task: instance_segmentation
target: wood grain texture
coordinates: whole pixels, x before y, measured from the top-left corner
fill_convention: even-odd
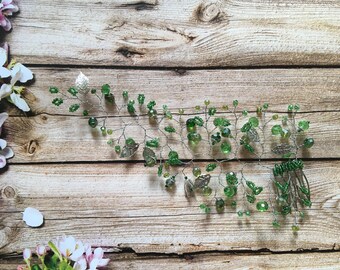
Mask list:
[[[250,218],[238,218],[234,210],[228,206],[224,214],[218,214],[213,210],[209,216],[202,213],[198,206],[205,199],[198,196],[188,202],[184,195],[183,184],[179,178],[176,190],[169,193],[165,191],[164,182],[141,164],[101,164],[41,165],[12,165],[0,178],[1,197],[0,202],[1,225],[0,232],[0,254],[19,252],[25,247],[34,247],[39,243],[58,237],[61,233],[74,236],[95,246],[103,246],[110,250],[114,248],[130,248],[139,253],[151,252],[164,253],[181,253],[218,250],[223,251],[268,249],[272,251],[294,251],[303,249],[332,250],[340,250],[340,234],[339,230],[340,214],[339,208],[340,198],[340,161],[306,162],[305,172],[310,182],[313,204],[311,208],[306,210],[306,219],[297,235],[291,232],[292,217],[288,217],[281,229],[272,229],[270,213],[256,213]],[[22,211],[28,206],[40,209],[45,217],[44,226],[38,229],[32,229],[26,226],[22,220]],[[269,171],[253,164],[244,172],[258,185],[268,186]],[[240,164],[234,163],[229,165],[231,171],[239,169]],[[268,198],[268,187],[260,197]],[[213,181],[212,186],[219,184]]]
[[[333,252],[331,253],[313,253],[291,254],[260,254],[256,255],[250,254],[234,254],[234,255],[215,253],[209,254],[185,255],[180,257],[172,257],[157,255],[146,255],[140,256],[133,254],[106,254],[111,260],[108,266],[109,269],[127,269],[131,270],[136,269],[186,269],[201,269],[214,270],[225,269],[236,270],[243,269],[266,270],[276,269],[283,270],[291,269],[306,270],[340,270],[340,256],[339,252]],[[13,258],[0,260],[2,270],[11,270],[16,269],[17,265],[22,264],[22,260]]]
[[[5,124],[5,131],[4,138],[8,139],[8,144],[12,147],[16,155],[10,162],[26,163],[31,162],[96,161],[105,161],[122,160],[107,143],[110,137],[118,138],[122,133],[123,125],[122,120],[129,124],[125,131],[126,136],[135,138],[138,143],[142,143],[144,138],[144,130],[137,125],[131,117],[125,118],[112,117],[107,120],[107,125],[117,131],[111,136],[102,136],[100,130],[89,128],[87,117],[53,116],[44,114],[33,117],[10,117]],[[316,112],[299,115],[299,119],[308,119],[311,123],[311,127],[307,134],[315,140],[315,144],[312,149],[303,150],[300,155],[306,158],[339,158],[340,135],[340,112]],[[177,134],[169,136],[169,144],[178,151],[181,159],[191,159],[195,154],[195,159],[210,159],[213,152],[215,158],[227,158],[220,153],[218,144],[211,153],[207,144],[202,142],[198,151],[197,149],[190,152],[184,145],[187,145],[186,131],[183,131],[182,137],[185,144],[181,144],[181,136]],[[265,132],[266,136],[265,151],[263,158],[278,158],[282,157],[272,153],[271,149],[276,145],[281,143],[280,138],[271,135],[270,129],[274,122]],[[140,118],[139,124],[149,128],[147,134],[151,137],[161,137],[161,143],[165,144],[165,137],[150,124],[147,116]],[[141,146],[139,151],[128,160],[143,160]],[[245,158],[257,158],[241,151],[239,156]],[[164,121],[160,126],[163,128],[172,121]],[[239,121],[239,128],[248,120]],[[202,133],[203,139],[207,137]],[[299,140],[301,144],[304,137]],[[235,144],[232,149],[237,149]]]
[[[256,107],[266,102],[270,103],[269,111],[286,112],[288,103],[299,103],[301,107],[301,112],[326,111],[339,111],[340,97],[340,69],[272,69],[238,70],[168,70],[161,71],[145,70],[91,69],[31,68],[35,75],[35,82],[27,88],[26,97],[34,114],[46,113],[51,114],[63,114],[80,115],[82,111],[72,114],[68,112],[68,106],[74,103],[74,101],[67,102],[60,108],[53,106],[51,102],[55,96],[48,92],[49,86],[58,86],[65,93],[73,85],[81,69],[90,79],[90,85],[100,89],[101,85],[108,83],[112,86],[116,98],[119,103],[123,102],[121,94],[124,89],[130,92],[130,98],[135,99],[140,92],[145,94],[147,100],[155,99],[160,107],[165,104],[175,111],[179,108],[184,108],[187,112],[194,112],[193,107],[197,105],[203,105],[204,99],[210,99],[214,106],[221,107],[227,103],[230,107],[234,99],[238,99],[240,104],[240,110],[245,109],[249,111],[254,111]],[[18,111],[13,106],[9,106],[5,109],[12,115],[19,115]]]
[[[6,38],[12,47],[12,53],[24,63],[37,64],[47,64],[143,66],[185,66],[189,67],[228,66],[316,65],[340,65],[340,5],[338,0],[302,0],[296,1],[286,0],[282,1],[260,0],[232,0],[228,1],[212,0],[163,1],[149,0],[140,1],[120,0],[105,0],[96,2],[77,0],[70,0],[54,3],[49,0],[20,1],[21,12],[13,20],[14,32]]]

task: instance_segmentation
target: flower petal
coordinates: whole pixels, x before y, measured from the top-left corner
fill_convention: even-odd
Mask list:
[[[98,267],[103,267],[107,265],[109,263],[110,259],[100,259],[98,263]]]
[[[0,116],[0,127],[2,127],[2,126],[6,120],[7,120],[9,116],[8,113],[4,112],[5,113],[1,113]]]
[[[8,54],[6,49],[0,47],[0,66],[3,67],[7,61],[7,56]]]
[[[73,261],[77,261],[81,258],[85,251],[84,245],[83,245],[81,241],[78,241],[76,244],[76,248],[70,257],[71,260]]]
[[[18,79],[21,83],[24,83],[28,81],[33,79],[33,75],[32,71],[20,63],[16,63],[12,69],[14,76],[15,79],[12,78],[11,83],[13,86]],[[13,83],[12,81],[13,79]]]
[[[4,156],[0,155],[0,169],[4,168],[6,165],[6,158]]]
[[[85,258],[82,258],[78,260],[73,267],[74,270],[86,270],[87,264],[87,263]]]
[[[5,140],[1,139],[0,140],[0,150],[2,150],[6,148],[7,144],[7,142]]]
[[[4,98],[8,96],[12,93],[12,89],[11,85],[5,84],[3,84],[0,89],[0,101],[3,97]]]
[[[40,227],[43,223],[43,217],[42,213],[38,210],[34,208],[29,207],[25,209],[25,210],[23,213],[23,219],[28,226],[33,227]]]
[[[7,77],[11,76],[11,73],[9,69],[8,71],[8,69],[4,67],[0,67],[0,78],[9,78]]]
[[[31,111],[30,110],[30,109],[25,100],[21,98],[21,96],[15,93],[12,93],[10,96],[11,101],[20,109],[25,112]]]
[[[8,147],[4,148],[4,149],[0,151],[0,155],[2,155],[7,159],[9,159],[13,157],[14,156],[14,152],[13,151],[10,147]]]

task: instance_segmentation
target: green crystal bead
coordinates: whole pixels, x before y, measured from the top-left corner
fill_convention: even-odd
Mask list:
[[[197,105],[195,106],[195,110],[199,111],[200,109],[201,111],[201,106]]]
[[[299,212],[300,217],[302,220],[305,216],[305,213],[303,212]]]
[[[263,108],[265,110],[267,110],[269,108],[269,104],[268,103],[264,103]]]
[[[179,156],[177,152],[175,151],[170,151],[168,155],[168,163],[172,166],[180,165],[181,163],[180,159],[179,161]]]
[[[228,128],[223,128],[222,130],[221,128],[221,133],[222,137],[229,137],[231,134],[231,130]]]
[[[291,213],[291,207],[288,205],[286,205],[282,207],[281,211],[282,215],[287,215]]]
[[[257,117],[252,117],[249,119],[249,122],[253,128],[254,126],[255,128],[259,126],[259,121]]]
[[[197,143],[199,143],[202,139],[201,135],[199,133],[195,132],[191,132],[189,133],[188,133],[187,137],[189,141],[196,144]]]
[[[192,171],[194,176],[197,177],[199,177],[201,174],[201,169],[198,167],[193,167]]]
[[[129,147],[135,146],[135,144],[136,144],[134,139],[132,138],[127,138],[125,142],[126,147],[127,146],[131,146]]]
[[[247,116],[248,115],[248,111],[247,110],[243,110],[242,113],[243,116]]]
[[[86,110],[83,111],[83,116],[88,116],[89,114],[90,113]]]
[[[298,126],[300,129],[305,131],[309,129],[309,126],[310,122],[308,121],[302,120],[304,121],[299,121]]]
[[[306,138],[304,141],[303,145],[305,146],[303,147],[310,148],[314,145],[314,139],[312,138]]]
[[[108,129],[107,132],[108,135],[112,135],[113,134],[113,130],[112,129]]]
[[[225,105],[222,106],[223,111],[224,110],[228,110],[229,108],[229,106],[225,104]]]
[[[237,107],[239,103],[238,100],[234,100],[233,102],[233,106],[236,107]]]
[[[210,207],[206,207],[205,209],[205,213],[208,214],[211,212],[211,208]]]
[[[239,210],[237,213],[238,217],[242,217],[243,215],[243,211]]]
[[[124,99],[128,99],[129,96],[127,91],[123,91],[122,94],[122,95]]]
[[[221,137],[219,132],[216,133],[212,135],[211,136],[211,141],[212,145],[216,145],[217,144],[221,141]]]
[[[279,228],[280,226],[279,222],[276,220],[275,220],[272,222],[272,226],[275,228]]]
[[[216,114],[217,110],[215,107],[210,107],[212,108],[209,108],[208,112],[209,116],[212,116]]]
[[[293,232],[298,232],[300,229],[301,228],[297,225],[294,225],[291,227]]]
[[[134,100],[130,100],[127,105],[127,109],[130,114],[134,114],[136,110],[135,111],[134,104],[135,103]]]
[[[110,93],[110,86],[108,84],[104,84],[101,89],[101,92],[105,95],[109,95]]]
[[[255,190],[256,186],[252,181],[246,181],[246,185],[252,190]]]
[[[234,172],[230,172],[226,174],[226,180],[229,186],[230,185],[237,185],[238,183],[238,179],[235,173]]]
[[[50,93],[55,94],[59,92],[59,89],[56,87],[50,87],[49,90]]]
[[[121,146],[117,145],[115,147],[115,151],[118,155],[121,151]]]
[[[273,120],[277,120],[279,118],[278,114],[274,114],[272,117]]]
[[[311,207],[312,206],[312,202],[308,199],[302,199],[303,204],[308,207]]]
[[[269,207],[267,202],[265,201],[259,201],[256,205],[256,207],[258,211],[263,212],[267,211]]]
[[[250,139],[248,135],[244,135],[241,137],[240,144],[242,145],[249,144],[250,143]]]
[[[216,118],[215,118],[213,122],[213,124],[217,127],[225,127],[230,125],[230,121],[224,118],[218,118],[220,117]]]
[[[179,109],[179,114],[182,115],[184,114],[184,109],[180,108],[182,109]]]
[[[107,142],[108,145],[113,146],[114,142],[113,139],[109,139]]]
[[[237,202],[236,201],[232,201],[231,203],[231,207],[234,208],[236,208],[237,204]]]
[[[191,132],[195,131],[196,127],[196,124],[194,119],[193,118],[189,118],[186,122],[186,126],[188,131]]]
[[[145,100],[145,95],[143,94],[139,94],[137,98],[139,104],[142,105],[144,104]]]
[[[91,94],[96,94],[97,90],[98,89],[91,89]]]
[[[207,208],[207,205],[203,203],[201,204],[200,204],[199,208],[203,210]]]
[[[251,153],[254,153],[255,151],[253,147],[249,144],[245,144],[243,145],[246,150]]]
[[[208,106],[210,105],[210,100],[205,100],[204,103],[207,107]]]
[[[210,172],[216,169],[217,165],[216,163],[211,163],[206,166],[206,171],[209,172]]]
[[[157,173],[158,177],[161,177],[163,172],[163,165],[162,164],[158,166]]]
[[[91,117],[90,119],[89,117],[88,123],[90,127],[94,128],[98,125],[98,121],[97,118],[93,117]]]
[[[288,138],[292,135],[291,134],[290,130],[284,129],[282,129],[281,133],[280,133],[282,138]]]
[[[282,130],[282,129],[281,125],[274,125],[271,130],[272,134],[275,135],[280,135]]]
[[[288,112],[292,112],[294,108],[293,104],[289,104],[288,107]]]
[[[246,216],[251,216],[251,212],[248,210],[247,210],[244,212]]]
[[[215,202],[216,210],[219,212],[223,211],[225,206],[225,201],[221,198],[217,198]]]
[[[154,109],[150,109],[148,112],[148,116],[151,118],[156,118],[157,116],[157,111]]]
[[[205,196],[210,196],[212,193],[212,188],[208,186],[204,186],[202,190],[202,194]]]
[[[256,199],[254,195],[248,195],[250,194],[246,195],[246,198],[249,203],[253,203],[257,200]]]
[[[255,187],[257,188],[253,189],[253,193],[254,195],[258,195],[263,191],[263,187]]]
[[[59,106],[63,103],[63,99],[61,98],[55,98],[54,100],[53,98],[52,104],[56,105],[54,106]]]
[[[264,109],[260,106],[258,106],[256,110],[257,115],[260,116],[262,115],[262,109]]]
[[[204,121],[201,117],[197,116],[195,116],[194,119],[196,125],[202,127],[204,125]]]
[[[294,110],[297,111],[301,110],[300,109],[300,108],[299,104],[295,104],[294,106]]]
[[[175,133],[176,132],[175,128],[171,127],[172,126],[168,126],[164,128],[165,131],[169,133]]]
[[[78,104],[74,104],[69,107],[69,112],[73,112],[77,111],[80,107],[80,105]]]
[[[237,188],[234,186],[228,186],[224,188],[224,193],[226,197],[231,198],[236,195],[237,191]]]
[[[146,146],[150,147],[155,148],[159,147],[159,138],[156,138],[146,141]]]
[[[226,154],[230,154],[232,149],[231,145],[227,142],[223,142],[220,147],[222,153]]]
[[[73,96],[77,96],[78,92],[78,90],[76,88],[72,87],[68,89],[68,92]]]
[[[247,132],[252,128],[252,124],[249,122],[248,122],[244,124],[241,129],[242,132]]]
[[[151,101],[147,104],[147,108],[150,110],[153,109],[156,104],[157,103],[153,100]]]

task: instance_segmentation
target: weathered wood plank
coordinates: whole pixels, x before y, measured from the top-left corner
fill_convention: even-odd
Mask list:
[[[290,254],[259,254],[255,255],[251,253],[247,254],[232,254],[234,255],[215,253],[207,254],[185,255],[180,257],[155,255],[142,256],[138,256],[134,254],[105,254],[111,260],[108,266],[109,269],[179,269],[209,269],[213,270],[226,269],[236,270],[243,269],[252,269],[263,270],[278,269],[285,270],[283,269],[318,270],[340,270],[340,256],[338,252],[322,253],[314,253]],[[11,270],[16,269],[17,265],[22,264],[22,259],[0,259],[0,263],[3,270]]]
[[[125,136],[135,138],[138,143],[142,143],[144,138],[145,132],[131,117],[127,118],[108,118],[107,123],[108,127],[113,128],[115,131],[112,136],[102,136],[99,129],[92,129],[88,126],[86,118],[82,117],[58,116],[52,116],[43,114],[33,117],[11,117],[5,124],[5,136],[16,155],[10,162],[50,162],[73,161],[106,161],[119,160],[118,155],[114,153],[114,149],[106,144],[111,137],[117,138],[122,135],[123,125],[122,119],[129,125],[125,130]],[[315,144],[312,149],[301,152],[304,157],[311,158],[339,158],[340,132],[340,112],[317,112],[303,114],[298,118],[303,119],[308,119],[311,123],[311,127],[307,134],[315,139]],[[179,134],[169,136],[169,144],[178,151],[181,159],[191,159],[195,154],[195,159],[210,159],[209,147],[207,143],[201,143],[201,147],[199,151],[192,150],[191,153],[181,142],[181,138]],[[263,158],[280,158],[280,156],[274,154],[270,151],[275,145],[281,143],[279,138],[271,135],[270,127],[265,131],[267,144],[266,142]],[[166,143],[165,137],[154,127],[150,125],[148,117],[146,116],[139,119],[139,124],[151,129],[146,132],[151,137],[161,137],[161,145]],[[219,150],[219,145],[215,145],[213,153],[215,158],[226,158],[226,155],[222,155]],[[141,150],[129,160],[143,160]],[[256,158],[256,157],[240,151],[241,157]],[[182,136],[186,146],[187,144],[186,131],[184,130]],[[248,119],[244,119],[239,121],[239,129]],[[169,121],[163,121],[160,128],[169,125]],[[202,139],[207,138],[206,134],[202,131]],[[232,140],[233,149],[237,149]],[[124,139],[119,144],[124,145]],[[269,113],[268,118],[272,117]]]
[[[131,98],[135,99],[140,92],[146,95],[147,100],[155,99],[159,106],[166,104],[175,111],[182,107],[188,112],[192,112],[195,105],[200,105],[206,99],[210,99],[214,106],[221,107],[226,104],[230,105],[234,99],[239,99],[240,109],[254,110],[258,106],[266,102],[270,103],[269,111],[286,111],[288,103],[299,103],[302,112],[339,110],[340,98],[340,69],[267,69],[245,70],[183,70],[179,71],[171,70],[158,71],[146,70],[88,69],[82,70],[89,77],[91,86],[98,88],[105,83],[112,85],[116,98],[119,103],[123,102],[121,95],[123,90],[129,91]],[[61,110],[50,103],[55,97],[48,92],[49,86],[57,86],[66,92],[74,83],[79,73],[79,69],[39,68],[32,68],[36,79],[35,83],[28,87],[26,97],[34,114],[46,113],[53,114],[68,114],[68,107],[73,101],[67,102]],[[17,115],[18,111],[8,106],[7,110],[13,115]]]
[[[340,65],[340,8],[338,0],[275,1],[263,0],[202,1],[198,0],[176,1],[159,1],[153,0],[139,1],[117,0],[105,0],[97,2],[74,0],[53,3],[49,0],[20,1],[21,12],[13,19],[15,31],[6,37],[12,48],[12,53],[25,63],[36,64],[118,65],[125,66],[257,66],[280,65]]]
[[[274,251],[288,251],[302,249],[340,250],[339,214],[340,190],[340,161],[327,161],[323,162],[306,162],[305,172],[310,182],[313,204],[311,208],[306,210],[306,219],[298,234],[294,235],[291,231],[292,217],[288,218],[280,230],[272,229],[270,213],[254,213],[251,218],[238,218],[234,210],[228,206],[224,214],[217,214],[214,210],[208,217],[197,207],[204,199],[198,196],[189,201],[184,197],[183,182],[179,180],[175,192],[167,193],[164,188],[164,182],[158,179],[155,174],[141,164],[124,165],[120,164],[24,165],[12,165],[0,178],[1,197],[0,202],[1,223],[0,234],[0,254],[19,252],[25,247],[33,247],[37,244],[55,238],[61,234],[71,235],[95,245],[111,247],[131,248],[138,253],[153,252],[177,253],[216,250],[256,250],[264,248]],[[28,206],[40,209],[45,217],[44,227],[37,229],[28,228],[23,222],[21,212]],[[268,170],[253,165],[244,173],[258,185],[267,186],[269,178]],[[234,163],[229,165],[230,170],[238,170],[240,165]],[[268,189],[266,189],[260,198],[268,198]]]

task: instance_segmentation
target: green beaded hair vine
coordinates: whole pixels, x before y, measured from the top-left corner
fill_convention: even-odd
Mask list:
[[[187,199],[200,195],[203,201],[199,206],[205,213],[210,213],[213,205],[219,214],[227,207],[233,208],[239,217],[252,215],[254,211],[264,212],[270,209],[273,215],[273,227],[279,227],[289,214],[293,216],[292,231],[298,231],[300,222],[304,217],[303,207],[311,207],[310,190],[307,178],[303,171],[304,165],[302,160],[297,158],[299,150],[311,148],[314,143],[314,139],[306,137],[306,132],[309,128],[309,121],[303,120],[297,122],[296,117],[300,105],[289,105],[287,115],[280,118],[277,113],[268,118],[268,104],[258,107],[252,116],[245,110],[238,112],[239,104],[235,99],[230,107],[226,105],[221,108],[214,107],[207,99],[203,105],[194,107],[194,113],[185,115],[184,109],[174,112],[165,104],[160,110],[154,100],[147,100],[143,93],[132,97],[124,90],[121,96],[115,95],[108,84],[103,85],[100,90],[90,89],[88,78],[80,72],[75,84],[65,93],[54,87],[49,88],[50,93],[58,96],[51,102],[57,106],[70,101],[69,112],[76,112],[82,109],[84,116],[88,118],[88,125],[106,137],[108,144],[120,158],[131,158],[142,148],[142,154],[146,167],[155,167],[159,177],[163,179],[165,187],[170,191],[175,190],[177,182],[182,179]],[[271,176],[268,182],[269,195],[268,199],[258,198],[265,188],[257,185],[246,176],[246,169],[252,166],[259,166],[267,169]],[[262,158],[270,151],[285,161],[270,166],[263,165]],[[119,117],[120,123],[114,127],[110,127],[110,113]],[[233,161],[240,166],[240,170],[228,170],[228,161]],[[203,168],[198,166],[198,160],[214,160]],[[246,162],[247,156],[256,160]],[[270,150],[265,148],[269,142]],[[98,114],[105,115],[97,118]],[[268,135],[271,131],[270,140]]]

